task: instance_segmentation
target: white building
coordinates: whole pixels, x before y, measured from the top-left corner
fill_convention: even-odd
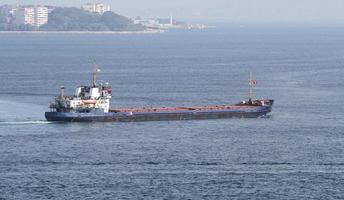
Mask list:
[[[18,24],[27,24],[38,27],[48,23],[48,8],[44,6],[22,6],[16,13],[15,18],[15,22]]]
[[[138,19],[134,19],[131,21],[135,24],[139,24],[146,27],[151,28],[157,28],[155,29],[159,28],[159,21],[156,19],[146,19],[136,18]]]
[[[34,7],[21,7],[16,13],[15,18],[15,22],[18,24],[27,24],[34,25],[35,21],[34,11]]]
[[[6,17],[6,20],[8,23],[11,22],[19,8],[19,5],[2,5],[4,6],[0,6],[0,14],[1,14]]]
[[[111,10],[111,6],[107,4],[101,3],[87,3],[82,6],[82,9],[87,11],[100,14],[104,14],[106,12]]]
[[[4,5],[0,6],[0,13],[6,16],[14,16],[16,12],[19,8],[19,5]]]
[[[38,27],[48,23],[48,14],[49,10],[48,7],[41,6],[37,6],[36,8],[35,6],[35,26],[39,26]]]

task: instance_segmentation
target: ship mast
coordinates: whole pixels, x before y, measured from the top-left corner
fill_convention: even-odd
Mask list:
[[[60,98],[59,96],[60,100],[64,100],[65,98],[65,87],[63,86],[61,86],[60,91]]]
[[[95,87],[96,87],[96,79],[97,73],[101,72],[100,71],[100,68],[99,70],[98,66],[94,60],[93,63],[93,70],[92,77],[93,75],[92,86]]]
[[[250,72],[249,87],[249,100],[252,100],[253,98],[253,88],[255,84],[255,80],[254,82],[252,72]]]

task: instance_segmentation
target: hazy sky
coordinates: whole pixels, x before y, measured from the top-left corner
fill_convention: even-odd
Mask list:
[[[111,4],[113,11],[126,16],[163,17],[167,16],[171,14],[177,18],[182,19],[218,20],[237,21],[262,22],[329,22],[344,23],[344,0],[0,0],[0,4],[10,3],[31,4],[45,4],[67,6],[79,6],[83,3],[88,2],[103,2]]]

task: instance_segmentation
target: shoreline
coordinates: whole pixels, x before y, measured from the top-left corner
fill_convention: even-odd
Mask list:
[[[145,30],[141,31],[0,31],[0,34],[90,34],[109,35],[121,35],[140,34],[158,34],[166,32],[165,30]]]

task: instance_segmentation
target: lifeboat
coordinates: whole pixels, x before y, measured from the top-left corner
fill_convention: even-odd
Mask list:
[[[82,104],[96,104],[97,102],[97,100],[82,100],[82,102],[81,100]]]

